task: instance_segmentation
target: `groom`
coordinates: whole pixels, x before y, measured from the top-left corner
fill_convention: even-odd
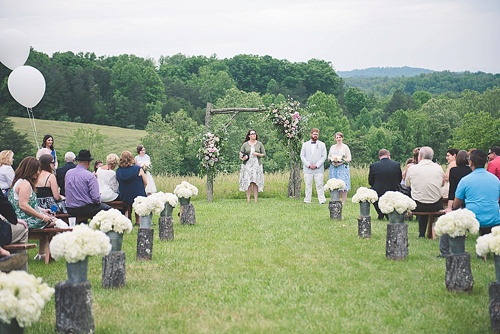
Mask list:
[[[327,157],[327,153],[325,144],[318,140],[319,132],[318,128],[313,128],[310,134],[311,140],[303,143],[302,146],[300,156],[303,163],[303,169],[305,185],[305,194],[304,203],[311,203],[312,191],[312,184],[314,179],[316,187],[319,203],[323,205],[326,201],[324,194],[323,184],[324,170],[324,163]]]

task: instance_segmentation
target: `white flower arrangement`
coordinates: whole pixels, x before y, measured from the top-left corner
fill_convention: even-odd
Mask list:
[[[13,271],[9,273],[0,273],[0,322],[9,324],[12,319],[16,319],[20,327],[27,327],[39,320],[43,308],[46,302],[50,300],[55,290],[42,282],[42,278],[38,278],[24,271]]]
[[[388,191],[379,198],[378,204],[380,209],[382,213],[387,214],[392,213],[390,212],[396,211],[401,214],[406,212],[408,210],[412,210],[416,208],[416,204],[414,200],[400,192],[394,191]]]
[[[151,170],[152,166],[151,162],[150,161],[146,161],[142,163],[141,162],[140,167],[144,170],[142,171],[147,172]]]
[[[334,178],[328,180],[324,187],[326,191],[327,190],[331,191],[336,190],[341,190],[345,188],[346,186],[345,182],[342,180]]]
[[[182,181],[180,184],[175,187],[174,192],[175,195],[180,198],[189,198],[193,196],[197,196],[198,194],[198,189],[193,185],[192,185],[186,181]]]
[[[111,245],[109,237],[104,232],[96,230],[93,230],[85,224],[81,224],[74,227],[72,231],[62,233],[55,235],[50,243],[50,248],[51,256],[56,260],[63,258],[69,263],[75,263],[83,260],[88,256],[107,256],[111,250]]]
[[[332,155],[328,156],[328,158],[331,162],[338,163],[342,163],[346,162],[344,160],[344,156],[338,155]]]
[[[166,204],[167,202],[170,206],[175,207],[176,207],[178,203],[178,197],[175,195],[171,193],[164,193],[160,191],[150,195],[150,197],[153,196],[158,197],[162,202]]]
[[[496,226],[491,229],[491,233],[481,236],[477,238],[476,247],[476,253],[480,256],[485,256],[490,252],[496,255],[500,255],[500,226]]]
[[[160,197],[151,195],[147,197],[141,196],[136,197],[132,206],[134,209],[136,214],[140,216],[146,216],[152,213],[158,215],[163,211],[164,207],[164,203]]]
[[[356,194],[352,197],[352,202],[355,203],[364,202],[362,201],[373,203],[377,201],[378,199],[378,195],[376,191],[372,189],[368,189],[367,187],[359,187],[357,190]]]
[[[94,216],[90,222],[89,227],[94,230],[99,230],[105,233],[112,231],[122,234],[126,233],[130,233],[132,230],[132,225],[131,220],[124,215],[117,209],[111,209],[107,211],[100,211]]]
[[[454,211],[449,212],[444,215],[440,216],[437,220],[434,228],[436,235],[440,236],[446,234],[453,238],[459,236],[465,236],[467,231],[473,234],[477,234],[479,230],[479,223],[476,218],[474,213],[467,209],[459,209]]]

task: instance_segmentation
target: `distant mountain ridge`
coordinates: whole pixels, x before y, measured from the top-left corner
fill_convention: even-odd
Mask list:
[[[360,77],[413,77],[418,75],[423,74],[433,73],[435,71],[431,70],[422,68],[414,68],[405,66],[403,67],[375,67],[364,69],[356,69],[348,71],[335,71],[339,76],[343,78]]]

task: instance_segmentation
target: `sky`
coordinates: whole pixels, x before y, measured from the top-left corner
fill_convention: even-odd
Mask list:
[[[189,56],[215,56],[220,59],[229,58],[240,54],[265,55],[294,62],[306,62],[313,58],[329,61],[337,72],[374,67],[416,67],[439,71],[443,70],[500,73],[500,0],[245,0],[4,0],[0,0],[0,31],[13,27],[24,33],[35,50],[51,55],[55,52],[93,52],[98,56],[128,54],[155,59],[180,53]]]

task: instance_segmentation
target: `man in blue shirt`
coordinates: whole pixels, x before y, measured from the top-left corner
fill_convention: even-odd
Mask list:
[[[491,228],[500,224],[499,200],[500,196],[500,181],[496,176],[488,172],[484,167],[486,163],[487,159],[485,152],[478,150],[473,150],[469,157],[469,163],[472,173],[462,178],[457,187],[452,209],[457,209],[461,207],[462,203],[465,202],[465,207],[474,213],[480,225],[480,235],[491,233]]]

